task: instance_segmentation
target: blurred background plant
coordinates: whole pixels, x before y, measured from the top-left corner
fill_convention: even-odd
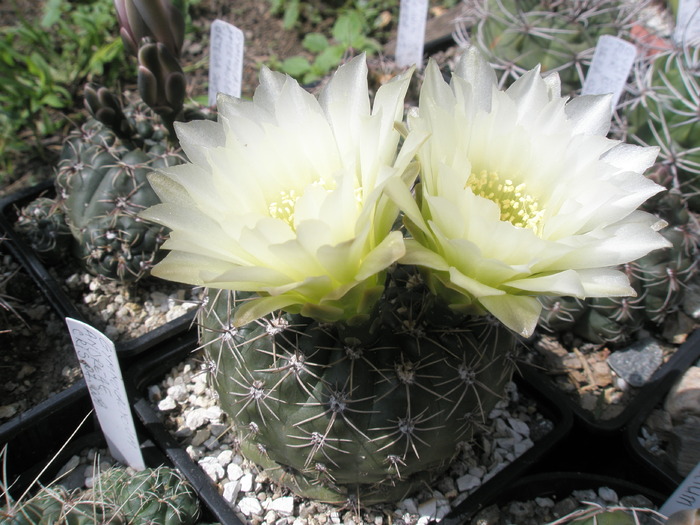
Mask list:
[[[125,65],[125,57],[119,34],[112,0],[90,0],[79,2],[67,0],[48,0],[42,4],[37,21],[29,16],[17,5],[17,24],[0,27],[0,75],[3,79],[0,89],[0,186],[23,156],[33,156],[47,162],[53,160],[47,148],[47,141],[67,127],[71,120],[79,117],[74,111],[83,105],[78,101],[80,89],[85,82],[100,79],[105,82],[128,82],[133,74]]]
[[[271,12],[282,19],[285,29],[299,31],[304,49],[308,52],[308,56],[298,55],[283,60],[273,56],[268,65],[273,69],[281,71],[297,79],[303,84],[312,84],[325,76],[339,65],[346,54],[356,54],[364,51],[370,56],[379,53],[384,45],[393,35],[398,24],[399,2],[388,0],[332,0],[328,2],[292,0],[269,0]],[[441,2],[430,2],[431,7],[441,9],[453,7],[461,0],[445,0]],[[309,26],[317,27],[318,31],[308,32],[303,29]]]

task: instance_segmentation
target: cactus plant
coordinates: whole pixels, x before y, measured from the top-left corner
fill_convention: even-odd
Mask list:
[[[26,238],[42,260],[49,262],[57,262],[62,260],[70,254],[73,240],[70,229],[66,223],[64,211],[59,202],[54,199],[43,197],[36,199],[21,209],[15,227],[18,232]]]
[[[200,513],[199,502],[192,488],[177,472],[169,467],[161,466],[134,473],[123,467],[114,467],[105,471],[97,478],[93,489],[68,491],[59,485],[43,487],[30,499],[9,504],[0,510],[0,525],[35,525],[40,524],[71,525],[148,525],[156,523],[160,525],[195,525]]]
[[[622,2],[615,0],[477,0],[473,5],[471,14],[466,17],[466,24],[472,25],[470,41],[477,45],[494,65],[505,72],[501,79],[502,83],[509,84],[524,72],[541,63],[542,73],[558,71],[562,85],[562,93],[569,95],[581,90],[598,38],[603,35],[626,37],[644,2]]]
[[[644,75],[639,75],[635,89],[638,94],[628,105],[625,112],[628,124],[628,133],[631,138],[641,144],[660,147],[659,164],[669,170],[672,176],[671,187],[680,191],[693,212],[700,212],[700,50],[696,47],[682,47],[658,55]]]
[[[86,85],[84,103],[91,117],[81,128],[70,133],[64,143],[56,175],[56,199],[52,203],[45,200],[31,204],[23,210],[19,228],[41,254],[53,246],[58,235],[67,229],[59,220],[63,216],[73,238],[73,251],[89,272],[115,281],[132,282],[148,275],[157,258],[156,252],[167,235],[168,229],[140,220],[138,212],[159,202],[145,176],[152,170],[170,167],[183,162],[185,157],[178,145],[173,126],[174,121],[208,118],[208,110],[184,105],[185,79],[178,59],[184,36],[184,19],[180,10],[169,0],[146,2],[139,0],[118,0],[115,4],[126,48],[138,57],[138,90],[143,101],[133,100],[123,107],[121,101],[104,87],[91,84]],[[39,205],[50,211],[35,211]]]
[[[462,443],[470,440],[474,426],[484,422],[513,373],[514,336],[501,326],[486,319],[456,314],[434,297],[416,271],[402,266],[391,271],[385,291],[368,320],[360,324],[344,323],[320,323],[299,315],[273,314],[238,329],[232,328],[232,317],[246,300],[246,294],[223,291],[213,292],[201,318],[201,340],[212,363],[219,363],[215,380],[223,408],[234,417],[238,439],[244,455],[263,466],[273,478],[310,497],[339,504],[354,498],[363,504],[399,499],[426,483],[430,484],[450,463]]]
[[[210,288],[208,300],[200,312],[200,337],[221,403],[232,419],[241,452],[298,494],[333,503],[366,504],[399,499],[440,474],[498,399],[512,372],[518,338],[531,336],[541,310],[536,295],[574,290],[581,296],[628,295],[632,290],[625,274],[607,267],[632,260],[669,243],[658,234],[659,219],[635,208],[663,188],[641,175],[654,159],[655,149],[622,145],[605,137],[611,106],[604,96],[565,103],[555,77],[545,80],[535,68],[505,92],[497,89],[496,74],[475,48],[468,49],[448,85],[434,62],[428,64],[417,111],[410,112],[407,125],[400,124],[410,71],[379,87],[372,106],[369,98],[366,61],[358,56],[340,68],[315,98],[288,77],[266,70],[251,102],[218,98],[220,121],[183,126],[178,131],[192,162],[150,176],[149,180],[163,201],[141,216],[174,229],[163,248],[171,251],[154,269],[154,275]]]
[[[135,473],[122,469],[109,469],[100,476],[96,490],[102,499],[110,502],[116,507],[126,523],[130,525],[147,525],[155,523],[163,525],[192,525],[197,522],[200,512],[198,499],[194,491],[184,479],[174,469],[162,466],[157,468],[150,468]]]
[[[184,157],[179,150],[162,141],[167,133],[144,104],[137,104],[126,109],[125,117],[131,129],[138,130],[139,148],[120,138],[112,131],[94,119],[89,120],[81,129],[70,134],[63,147],[56,178],[57,194],[74,238],[77,256],[91,273],[120,281],[134,281],[146,275],[156,262],[156,251],[165,239],[167,230],[145,222],[137,216],[140,211],[159,201],[145,178],[152,169],[174,165],[183,161]]]
[[[636,293],[635,297],[594,298],[583,300],[573,298],[541,297],[544,308],[539,325],[547,331],[554,333],[572,332],[587,341],[598,344],[602,343],[625,344],[635,339],[642,328],[650,327],[670,341],[685,334],[694,321],[684,321],[696,316],[697,306],[693,297],[687,293],[689,287],[698,285],[698,270],[695,263],[700,247],[700,228],[695,215],[688,210],[678,192],[670,191],[646,204],[646,208],[654,212],[669,224],[661,233],[671,244],[669,249],[655,251],[631,263],[620,266],[620,270],[627,274]]]

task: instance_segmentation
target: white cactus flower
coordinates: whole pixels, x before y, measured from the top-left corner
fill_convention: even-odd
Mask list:
[[[412,239],[407,241],[407,253],[399,262],[425,267],[431,286],[457,308],[476,313],[489,312],[517,333],[527,336],[534,331],[541,308],[536,295],[550,295],[584,297],[634,295],[626,275],[612,268],[669,245],[657,231],[665,224],[652,215],[636,210],[641,203],[663,189],[642,175],[656,157],[659,150],[628,145],[606,138],[611,117],[609,96],[582,96],[569,101],[561,97],[558,75],[552,74],[543,79],[538,68],[528,72],[505,91],[498,89],[495,72],[473,47],[464,53],[448,85],[434,62],[427,67],[418,109],[408,116],[409,132],[430,135],[418,152],[421,167],[420,182],[413,195],[402,185],[391,183],[387,189],[404,212]]]
[[[370,105],[365,56],[357,57],[338,69],[317,100],[289,77],[264,69],[252,102],[219,95],[217,122],[195,121],[177,126],[178,139],[191,162],[155,172],[149,180],[163,203],[145,210],[143,217],[173,230],[163,247],[171,251],[152,271],[160,278],[208,287],[260,293],[238,310],[234,323],[239,326],[280,308],[328,322],[366,313],[383,289],[383,271],[405,253],[403,235],[391,229],[398,215],[398,208],[381,190],[391,179],[408,189],[417,174],[415,154],[420,138],[407,140],[400,149],[395,123],[403,119],[404,101],[411,71],[381,87]]]

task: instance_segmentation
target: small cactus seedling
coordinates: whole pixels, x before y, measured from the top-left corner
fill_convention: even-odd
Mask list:
[[[59,201],[45,197],[41,197],[36,199],[22,209],[15,226],[18,232],[25,237],[41,259],[50,262],[57,262],[62,260],[70,254],[73,240],[70,229],[66,223],[64,211]]]

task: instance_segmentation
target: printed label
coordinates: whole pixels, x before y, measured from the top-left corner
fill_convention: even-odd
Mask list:
[[[211,24],[210,39],[210,58],[208,102],[210,106],[215,106],[217,94],[222,93],[236,97],[241,97],[244,51],[244,35],[242,31],[233,25],[221,20],[216,20]]]
[[[613,97],[611,103],[614,110],[623,91],[636,57],[637,50],[634,44],[608,34],[600,37],[596,46],[592,62],[583,85],[582,95],[599,95],[612,93]]]
[[[399,19],[395,60],[398,67],[403,67],[415,65],[419,68],[423,68],[423,57],[425,36],[428,8],[428,0],[401,0],[400,4]]]
[[[65,318],[99,422],[113,457],[137,470],[143,470],[145,466],[141,452],[114,344],[109,338],[89,325],[71,318]]]
[[[673,39],[677,44],[684,45],[689,45],[696,42],[700,37],[700,0],[680,0],[678,6],[678,10],[676,18],[676,24],[673,35]]]
[[[660,512],[667,517],[676,512],[683,510],[700,508],[700,463],[698,463],[692,471],[679,486],[661,508]]]

